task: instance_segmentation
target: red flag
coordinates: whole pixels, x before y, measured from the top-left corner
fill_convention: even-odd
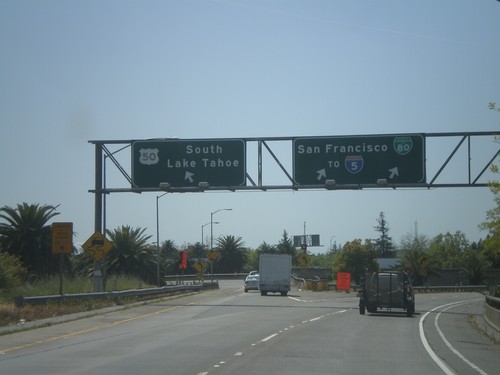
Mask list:
[[[183,250],[181,253],[181,261],[179,265],[179,269],[186,269],[187,267],[187,250]]]

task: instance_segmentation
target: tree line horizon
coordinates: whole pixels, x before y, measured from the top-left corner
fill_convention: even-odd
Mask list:
[[[336,248],[332,248],[325,254],[308,254],[310,267],[330,268],[333,278],[339,272],[350,272],[354,282],[358,282],[364,272],[378,270],[377,258],[400,258],[399,268],[409,272],[415,285],[422,285],[441,268],[460,268],[465,270],[472,285],[484,282],[487,276],[485,271],[489,268],[500,268],[500,254],[495,245],[498,236],[490,230],[487,239],[471,243],[462,232],[440,234],[430,239],[424,235],[408,234],[401,239],[399,245],[395,245],[390,235],[390,228],[382,210],[373,228],[380,235],[375,239],[353,239]],[[24,283],[52,277],[59,273],[60,257],[51,253],[51,226],[49,222],[59,215],[58,206],[22,203],[14,207],[3,206],[0,210],[0,217],[4,222],[0,223],[0,287],[7,288]],[[192,261],[206,258],[206,248],[199,242],[178,248],[172,240],[164,240],[158,247],[145,232],[147,228],[134,228],[125,224],[112,230],[106,230],[106,235],[114,247],[102,258],[102,267],[108,277],[121,275],[137,277],[147,283],[164,285],[163,277],[158,281],[157,269],[162,276],[179,274],[180,250],[187,250],[189,262],[185,274],[197,273]],[[214,273],[238,273],[258,270],[259,255],[263,253],[291,254],[297,267],[297,257],[303,250],[295,248],[292,240],[285,229],[278,244],[262,243],[255,249],[245,247],[242,238],[230,235],[222,236],[216,239],[214,250],[220,255],[213,265]],[[94,270],[94,260],[81,249],[74,247],[72,253],[63,256],[64,275],[91,277]],[[499,219],[489,211],[485,222],[480,225],[486,230],[491,222]]]

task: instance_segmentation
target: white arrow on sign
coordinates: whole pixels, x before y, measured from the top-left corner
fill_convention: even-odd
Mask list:
[[[193,178],[191,178],[195,175],[194,174],[188,171],[186,171],[185,176],[185,180],[187,180],[191,183],[193,182]]]
[[[389,173],[390,171],[391,173],[389,177],[391,179],[395,178],[393,177],[395,176],[399,176],[399,174],[398,167],[394,167],[394,168],[389,169]]]
[[[326,178],[326,170],[324,169],[322,169],[315,172],[319,174],[318,175],[317,180],[320,181],[322,177],[323,178]]]

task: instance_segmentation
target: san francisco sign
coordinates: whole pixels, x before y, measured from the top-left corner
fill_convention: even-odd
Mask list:
[[[293,142],[293,169],[295,182],[299,185],[311,185],[324,184],[328,180],[333,181],[337,184],[374,184],[382,180],[396,184],[425,183],[426,178],[425,163],[425,140],[423,135],[417,134],[403,135],[373,136],[339,137],[318,137],[296,138]]]

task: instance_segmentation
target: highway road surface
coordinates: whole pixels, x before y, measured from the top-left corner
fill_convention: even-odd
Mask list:
[[[148,304],[106,313],[65,323],[0,336],[0,375],[61,374],[173,375],[286,374],[496,374],[500,374],[500,346],[481,333],[471,322],[471,314],[481,314],[484,296],[474,293],[417,294],[416,299],[416,315],[409,318],[400,310],[360,316],[356,294],[331,291],[316,292],[293,289],[286,298],[276,294],[263,297],[258,291],[245,293],[242,281],[220,281],[220,290],[212,290],[187,296],[160,300]]]

